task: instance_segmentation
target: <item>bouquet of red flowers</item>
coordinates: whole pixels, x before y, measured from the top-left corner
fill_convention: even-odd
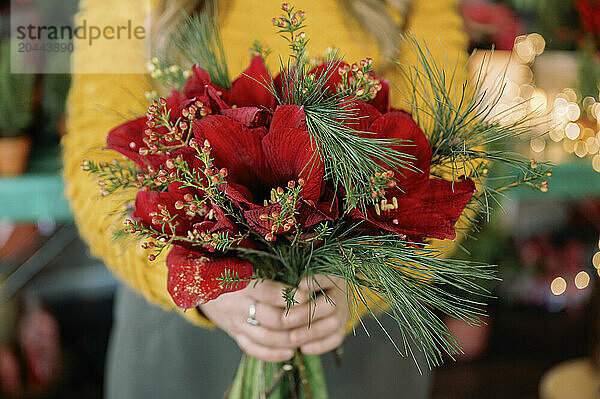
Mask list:
[[[468,262],[440,258],[441,250],[427,245],[429,239],[455,239],[455,224],[467,206],[477,207],[476,179],[482,196],[499,189],[486,186],[480,178],[490,159],[500,159],[498,153],[489,153],[482,147],[491,137],[506,136],[520,130],[515,126],[506,127],[469,118],[477,113],[478,96],[466,108],[454,107],[445,97],[429,105],[440,119],[426,135],[411,114],[390,107],[388,83],[374,74],[370,58],[349,65],[334,54],[314,65],[305,56],[304,13],[284,3],[282,16],[272,22],[291,47],[292,56],[274,77],[264,65],[265,50],[257,43],[248,70],[230,83],[216,27],[209,16],[191,17],[174,39],[178,49],[195,63],[191,70],[155,58],[150,63],[151,76],[174,88],[169,96],[153,98],[145,116],[127,122],[108,132],[107,147],[127,157],[107,165],[85,160],[83,168],[100,175],[103,196],[128,187],[138,191],[124,223],[124,232],[145,238],[141,245],[150,251],[148,258],[153,261],[159,251],[167,250],[167,288],[177,306],[190,309],[226,293],[242,289],[254,280],[269,279],[288,284],[283,294],[288,307],[294,306],[294,296],[300,280],[321,274],[343,278],[351,307],[360,303],[373,313],[376,301],[385,305],[408,341],[415,343],[433,365],[440,363],[442,352],[455,353],[461,346],[431,310],[437,310],[474,324],[479,322],[477,304],[457,297],[447,287],[466,292],[478,291],[475,280],[493,278],[488,267]],[[228,397],[248,397],[262,385],[262,397],[287,397],[294,388],[307,397],[326,397],[318,357],[302,355],[299,350],[291,363],[267,366],[255,359],[245,358]],[[544,174],[521,162],[522,174],[515,180],[532,184]],[[439,80],[434,92],[446,90],[444,82]],[[285,373],[298,383],[286,385]],[[413,113],[419,108],[416,91]],[[423,52],[423,61],[434,68]],[[460,117],[447,118],[452,111]]]

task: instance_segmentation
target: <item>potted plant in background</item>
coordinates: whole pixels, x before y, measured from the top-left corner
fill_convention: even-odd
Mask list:
[[[11,74],[10,67],[10,41],[5,40],[0,43],[0,176],[8,177],[18,175],[24,172],[31,147],[31,139],[26,135],[25,130],[30,124],[32,119],[32,94],[34,86],[34,76],[26,74]]]

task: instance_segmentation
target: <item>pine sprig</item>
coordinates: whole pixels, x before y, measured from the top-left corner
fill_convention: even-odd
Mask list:
[[[225,57],[224,48],[220,34],[217,16],[217,2],[213,0],[208,0],[202,13],[191,15],[187,15],[181,26],[176,29],[172,34],[170,39],[178,55],[183,59],[170,59],[168,62],[172,65],[177,65],[181,63],[185,65],[197,65],[209,73],[212,82],[225,89],[230,89],[231,85],[228,68]]]
[[[308,42],[303,32],[295,33],[304,26],[304,13],[284,4],[282,8],[284,12],[279,18],[273,18],[273,24],[279,28],[278,33],[289,43],[292,61],[280,61],[281,92],[276,89],[273,79],[269,81],[256,81],[270,91],[280,105],[298,105],[303,107],[307,126],[313,146],[317,149],[325,168],[325,178],[332,181],[335,188],[342,187],[346,194],[345,200],[348,208],[363,207],[372,203],[380,196],[371,181],[374,176],[387,171],[383,164],[393,169],[415,170],[412,157],[399,151],[399,146],[410,144],[405,141],[370,138],[375,134],[368,132],[361,132],[353,128],[359,121],[358,109],[353,101],[359,100],[374,95],[368,89],[371,85],[367,81],[339,88],[332,94],[328,86],[328,82],[334,73],[340,73],[347,79],[350,71],[353,77],[357,71],[340,68],[343,59],[337,57],[337,51],[333,51],[328,57],[324,71],[318,75],[311,73],[311,65],[306,56],[306,46]],[[371,65],[369,60],[363,60],[365,64],[359,68],[362,75],[370,72]],[[305,167],[312,167],[311,163]]]
[[[244,278],[240,277],[238,272],[234,270],[229,269],[225,269],[225,271],[221,273],[220,277],[215,278],[220,284],[222,288],[227,289],[236,289],[241,283],[251,281],[253,278]]]
[[[110,162],[97,162],[88,159],[84,159],[81,165],[82,169],[98,177],[97,183],[100,188],[100,195],[106,196],[120,190],[128,188],[136,188],[137,186],[139,169],[136,164],[131,161],[120,161],[114,160]]]
[[[452,355],[460,352],[460,345],[433,310],[437,310],[473,325],[482,324],[479,317],[484,315],[482,302],[466,299],[466,295],[458,296],[451,294],[449,289],[467,294],[474,294],[484,299],[489,293],[477,285],[479,281],[495,279],[490,266],[460,260],[440,259],[440,249],[422,248],[400,241],[395,236],[379,237],[362,237],[330,240],[312,252],[311,272],[341,277],[347,281],[348,302],[352,318],[359,317],[358,306],[364,307],[373,315],[382,312],[395,319],[402,335],[404,349],[398,349],[405,354],[409,354],[414,343],[424,354],[429,366],[438,365],[442,362],[442,353]],[[379,300],[381,305],[366,297],[365,289]]]
[[[408,141],[380,139],[365,137],[365,132],[360,132],[339,121],[357,119],[355,111],[349,104],[330,108],[327,102],[315,105],[305,106],[306,122],[314,144],[318,149],[325,166],[326,178],[333,182],[334,187],[343,187],[346,194],[346,208],[349,209],[374,203],[378,198],[376,187],[371,182],[375,175],[385,173],[388,169],[405,170],[415,170],[412,156],[399,151],[402,145],[411,145]]]
[[[445,66],[437,63],[426,43],[406,34],[404,38],[407,50],[412,52],[417,59],[414,65],[398,65],[408,84],[405,100],[412,110],[412,117],[426,133],[432,149],[432,173],[440,177],[455,180],[462,176],[475,180],[478,185],[478,193],[473,197],[471,208],[485,215],[490,215],[490,204],[498,202],[496,194],[522,184],[527,184],[537,188],[547,188],[547,180],[550,165],[545,163],[538,165],[521,155],[507,150],[503,148],[509,140],[531,133],[531,129],[542,123],[534,120],[532,114],[509,123],[500,119],[508,113],[513,112],[520,104],[498,115],[494,109],[500,98],[499,94],[494,95],[482,90],[485,72],[482,68],[472,80],[463,79],[466,74],[466,64],[462,67],[459,60],[447,74]],[[500,185],[487,178],[487,173],[481,172],[500,165],[508,171],[512,179],[502,181]]]
[[[411,144],[405,140],[376,139],[368,136],[374,136],[373,132],[361,132],[351,126],[358,124],[360,116],[354,102],[349,99],[349,90],[343,90],[331,95],[327,87],[327,82],[333,73],[337,73],[341,60],[335,58],[335,52],[328,61],[324,72],[318,76],[308,70],[307,63],[302,63],[294,67],[281,65],[282,86],[281,95],[276,89],[273,82],[261,82],[274,96],[281,105],[298,105],[303,107],[308,131],[311,137],[311,145],[315,146],[324,164],[325,178],[332,181],[335,188],[342,187],[346,194],[345,201],[348,209],[373,203],[379,195],[371,181],[375,175],[387,172],[386,167],[401,170],[416,170],[413,165],[414,157],[400,151],[401,146]],[[306,167],[313,167],[310,163]]]

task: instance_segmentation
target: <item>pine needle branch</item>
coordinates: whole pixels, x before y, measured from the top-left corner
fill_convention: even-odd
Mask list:
[[[432,172],[439,177],[455,180],[462,176],[475,180],[478,186],[478,193],[473,197],[471,208],[484,215],[490,215],[490,204],[498,201],[495,194],[524,183],[543,190],[547,187],[550,164],[539,165],[519,154],[506,150],[509,141],[527,134],[543,123],[543,117],[536,122],[534,113],[507,123],[504,117],[526,104],[520,103],[497,114],[496,107],[502,94],[502,88],[495,94],[482,90],[486,70],[482,67],[472,79],[464,79],[460,85],[460,78],[467,75],[466,62],[463,66],[459,61],[450,68],[451,73],[446,73],[447,68],[436,61],[426,43],[406,34],[404,38],[408,49],[416,56],[415,65],[398,65],[409,85],[405,98],[413,113],[413,117],[426,133],[432,149]],[[501,185],[494,185],[487,177],[489,169],[499,167],[509,170],[508,176],[512,176],[512,180],[503,180]]]
[[[392,236],[380,237],[366,237],[362,237],[331,240],[313,251],[313,259],[311,263],[311,272],[338,276],[347,280],[350,312],[353,318],[358,316],[357,306],[361,305],[373,314],[383,312],[395,320],[402,334],[405,355],[409,352],[410,344],[415,344],[424,354],[430,367],[441,363],[443,352],[451,356],[460,352],[460,345],[433,311],[439,311],[473,325],[481,324],[480,317],[484,315],[484,302],[468,299],[474,295],[483,299],[490,294],[478,285],[479,281],[496,279],[490,266],[467,261],[440,258],[443,250],[430,248],[419,248],[403,242]],[[366,290],[376,297],[385,307],[362,294]]]
[[[201,14],[187,15],[181,26],[174,31],[170,39],[182,60],[169,60],[171,64],[177,65],[178,61],[187,65],[192,65],[196,64],[210,74],[212,82],[225,89],[230,89],[231,84],[222,41],[219,29],[217,17],[217,1],[210,0]]]

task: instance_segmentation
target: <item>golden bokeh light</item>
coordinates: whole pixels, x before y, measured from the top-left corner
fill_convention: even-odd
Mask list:
[[[587,287],[590,281],[590,277],[588,273],[587,272],[582,270],[576,274],[574,281],[575,287],[579,289],[583,289]]]
[[[533,138],[530,142],[530,147],[532,151],[539,153],[544,151],[546,144],[544,139],[540,138]]]
[[[596,119],[599,119],[600,113],[600,103],[597,103],[592,106],[592,113]]]
[[[600,155],[595,155],[592,160],[592,166],[595,171],[600,173]]]
[[[540,89],[535,89],[531,96],[530,103],[531,109],[535,112],[542,113],[546,111],[548,100],[546,93]]]
[[[588,110],[588,108],[591,108],[596,102],[595,98],[590,96],[586,96],[582,102],[583,108],[584,110]]]
[[[564,130],[560,129],[554,129],[549,132],[549,138],[555,142],[559,142],[565,137],[565,133]]]
[[[546,44],[546,42],[544,38],[538,33],[532,33],[527,36],[527,40],[531,43],[536,55],[538,56],[542,54],[545,48]]]
[[[555,295],[561,295],[566,291],[567,285],[566,280],[561,277],[557,277],[551,282],[550,286],[551,292]]]
[[[565,98],[557,96],[553,103],[553,111],[559,114],[565,114],[567,110],[568,102]],[[596,111],[600,113],[600,107],[597,107]]]
[[[534,59],[536,55],[535,50],[531,42],[527,40],[524,40],[514,44],[513,50],[521,62],[527,64],[531,63]]]
[[[591,154],[595,154],[600,150],[600,146],[597,139],[594,137],[588,137],[586,140],[587,153]]]
[[[574,141],[568,140],[563,140],[562,145],[563,143],[563,148],[567,153],[571,154],[574,152],[574,148],[575,144]]]
[[[575,155],[581,158],[585,157],[587,154],[587,147],[584,141],[576,141],[574,147],[574,151]]]
[[[592,259],[592,263],[595,268],[600,268],[600,252],[596,252],[593,256]]]
[[[524,99],[531,99],[535,91],[535,88],[530,84],[524,84],[519,87],[519,96]]]
[[[562,90],[568,102],[572,102],[574,103],[578,102],[578,98],[577,94],[574,89],[570,88],[566,88]]]
[[[572,140],[576,140],[579,136],[581,131],[579,126],[575,123],[571,122],[566,125],[565,129],[565,133],[568,138]]]
[[[573,122],[578,120],[581,114],[580,108],[579,108],[578,104],[572,102],[567,105],[566,114],[566,115],[569,120]]]

